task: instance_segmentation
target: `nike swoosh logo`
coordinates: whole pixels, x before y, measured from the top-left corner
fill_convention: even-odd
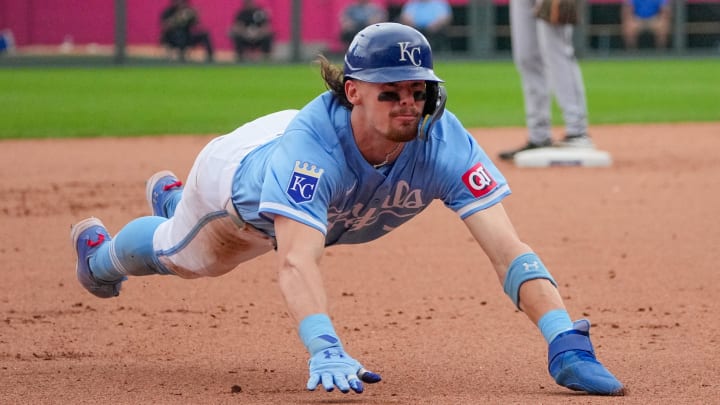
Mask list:
[[[357,185],[357,179],[353,184],[351,188],[347,191],[345,192],[346,196],[349,196],[355,189]]]

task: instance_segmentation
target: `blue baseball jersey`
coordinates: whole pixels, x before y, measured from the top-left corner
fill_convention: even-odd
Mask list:
[[[274,215],[282,215],[317,229],[326,236],[326,245],[365,243],[381,237],[422,212],[433,200],[438,199],[463,218],[497,203],[511,193],[506,180],[475,140],[450,111],[446,111],[432,129],[427,139],[416,139],[407,143],[394,163],[378,170],[365,160],[356,144],[352,133],[349,110],[341,105],[329,92],[325,92],[305,106],[289,123],[283,135],[251,151],[243,160],[234,176],[232,193],[235,206],[244,220],[274,237],[273,221]]]

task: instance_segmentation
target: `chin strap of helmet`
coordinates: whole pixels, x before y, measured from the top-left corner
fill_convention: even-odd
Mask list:
[[[421,139],[426,139],[432,127],[437,120],[439,120],[444,112],[447,98],[447,93],[444,87],[440,86],[438,82],[434,82],[428,81],[426,85],[427,97],[425,107],[422,115],[422,119],[419,125],[418,136]]]

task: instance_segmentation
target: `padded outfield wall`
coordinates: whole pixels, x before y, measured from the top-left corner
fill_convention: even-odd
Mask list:
[[[70,37],[75,44],[95,43],[109,46],[114,40],[114,0],[0,0],[0,29],[12,29],[17,46],[36,45],[57,45]],[[353,0],[302,0],[301,22],[303,43],[323,43],[328,49],[338,49],[339,17],[342,9]],[[161,11],[169,4],[169,0],[126,0],[127,10],[127,40],[130,45],[157,44],[160,33],[159,18]],[[227,36],[227,31],[237,10],[241,6],[242,0],[190,0],[200,13],[201,24],[210,31],[213,40],[218,49],[231,49],[231,44]],[[290,42],[293,0],[258,0],[259,3],[271,11],[278,42]],[[374,0],[379,4],[386,7],[401,4],[402,0]],[[451,0],[452,5],[468,4],[468,0]]]

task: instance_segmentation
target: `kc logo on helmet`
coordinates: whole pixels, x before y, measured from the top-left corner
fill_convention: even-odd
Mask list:
[[[400,49],[400,57],[399,61],[404,62],[408,60],[415,66],[421,66],[422,60],[418,57],[421,55],[421,51],[420,47],[408,48],[411,42],[398,42]]]
[[[488,172],[481,163],[478,163],[469,170],[462,176],[462,180],[474,197],[481,197],[492,191],[497,185],[497,183]]]

